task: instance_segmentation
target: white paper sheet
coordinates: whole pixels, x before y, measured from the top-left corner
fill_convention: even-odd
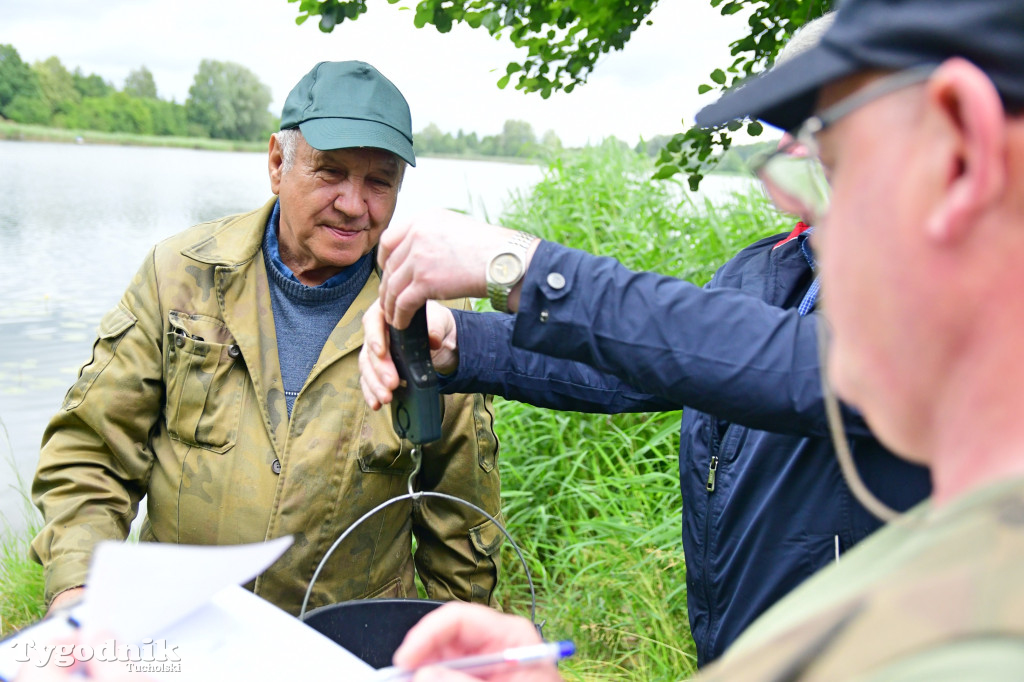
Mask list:
[[[128,641],[140,641],[147,637],[152,637],[209,601],[212,596],[227,586],[244,584],[266,570],[292,543],[292,537],[286,536],[264,543],[223,546],[195,546],[148,542],[142,543],[101,542],[93,554],[84,600],[77,611],[82,623],[96,630],[108,631]]]
[[[181,661],[180,672],[152,673],[154,679],[171,682],[184,680],[263,680],[276,682],[335,678],[356,682],[373,677],[374,668],[304,623],[241,587],[233,586],[220,591],[200,610],[161,633],[161,637],[177,648]]]
[[[272,542],[237,546],[187,546],[152,543],[101,543],[94,554],[83,602],[65,614],[47,619],[0,643],[0,679],[14,679],[23,667],[39,665],[41,645],[62,641],[95,641],[89,633],[114,633],[118,648],[130,643],[141,654],[121,664],[144,679],[176,681],[238,679],[273,682],[339,677],[350,682],[372,679],[373,668],[325,636],[275,606],[239,586],[265,570],[291,545],[291,538],[281,538]],[[69,623],[68,614],[82,626],[78,633]],[[56,658],[49,657],[45,665],[55,665]]]

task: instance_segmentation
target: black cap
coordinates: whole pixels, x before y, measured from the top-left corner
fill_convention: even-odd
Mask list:
[[[702,109],[695,118],[698,127],[709,127],[742,118],[756,118],[785,130],[791,130],[812,115],[819,90],[824,85],[865,70],[898,70],[922,64],[938,64],[954,55],[966,58],[984,71],[995,85],[1008,109],[1015,110],[1024,106],[1024,0],[848,0],[841,4],[832,27],[822,37],[818,45],[725,93],[717,102]]]

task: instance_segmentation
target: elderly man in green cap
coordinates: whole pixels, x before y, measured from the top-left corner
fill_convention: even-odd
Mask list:
[[[199,224],[154,246],[118,304],[102,320],[92,354],[45,433],[32,493],[46,520],[30,551],[45,568],[45,597],[53,609],[81,596],[93,547],[102,540],[125,538],[142,498],[148,498],[142,540],[188,544],[241,544],[292,535],[296,541],[282,558],[247,587],[287,611],[297,613],[315,569],[335,539],[372,508],[403,493],[414,470],[410,444],[396,436],[388,416],[369,411],[360,393],[357,360],[363,337],[360,317],[377,296],[379,276],[374,267],[376,245],[394,212],[406,165],[415,165],[409,107],[398,89],[371,65],[355,61],[319,63],[291,90],[284,107],[280,129],[269,142],[269,176],[274,198],[256,210]],[[415,597],[417,572],[429,598],[494,603],[500,532],[483,514],[435,500],[397,503],[370,518],[334,552],[315,583],[309,606],[368,597]],[[489,397],[445,396],[442,439],[428,446],[414,486],[466,499],[495,516],[499,514],[499,482]]]

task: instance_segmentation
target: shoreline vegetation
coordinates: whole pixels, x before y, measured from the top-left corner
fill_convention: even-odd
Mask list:
[[[236,140],[226,140],[197,137],[162,136],[125,133],[112,133],[81,129],[70,129],[18,123],[0,118],[0,139],[11,141],[24,141],[93,144],[98,144],[185,148],[224,151],[266,152],[267,143]]]
[[[194,149],[199,150],[266,153],[268,141],[252,141],[215,139],[207,137],[192,137],[103,132],[94,130],[62,128],[13,122],[0,116],[0,140],[80,144],[96,144]],[[586,148],[555,148],[537,147],[532,155],[497,155],[468,152],[449,152],[415,149],[417,158],[429,158],[530,165],[545,165],[553,158],[580,153]],[[738,147],[712,169],[708,171],[708,175],[749,176],[749,171],[742,165],[744,159],[762,146],[752,145],[748,148]],[[633,147],[635,153],[655,158],[654,150],[645,147],[644,151]],[[609,138],[627,150],[628,145]]]
[[[567,680],[681,680],[696,674],[696,657],[687,619],[686,570],[680,536],[682,503],[678,476],[680,412],[604,415],[557,412],[495,398],[496,430],[501,445],[502,511],[508,530],[525,555],[538,597],[538,619],[546,621],[545,636],[550,640],[573,639],[578,654],[559,665]],[[793,220],[775,211],[756,188],[715,202],[679,191],[684,179],[653,180],[654,161],[611,138],[600,145],[552,153],[540,181],[530,191],[516,196],[500,219],[501,224],[597,254],[613,256],[629,268],[663,273],[703,285],[724,261],[758,238],[792,229]],[[26,547],[32,535],[28,532],[0,540],[0,609],[5,633],[41,616],[42,570],[27,558]],[[508,542],[503,545],[499,598],[504,611],[529,615],[530,595],[523,568]]]
[[[203,137],[189,137],[146,135],[125,133],[112,133],[81,129],[69,129],[18,123],[0,117],[0,140],[82,144],[96,144],[196,149],[201,150],[263,153],[267,152],[267,141],[222,140]],[[417,157],[538,165],[543,162],[539,159],[513,156],[493,156],[480,154],[426,153],[417,151]]]

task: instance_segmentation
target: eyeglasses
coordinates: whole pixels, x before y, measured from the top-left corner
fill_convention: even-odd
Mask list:
[[[820,161],[816,136],[843,117],[870,102],[901,89],[926,81],[937,67],[933,63],[909,68],[879,79],[867,87],[847,97],[819,114],[806,119],[798,128],[791,141],[775,150],[751,158],[750,167],[762,182],[771,199],[780,210],[797,215],[811,224],[817,224],[827,213],[830,202],[830,188],[824,168]]]

